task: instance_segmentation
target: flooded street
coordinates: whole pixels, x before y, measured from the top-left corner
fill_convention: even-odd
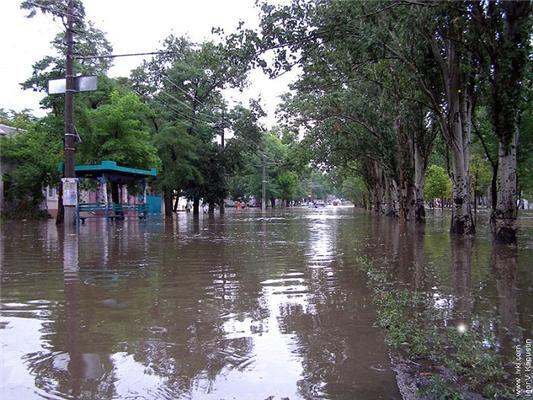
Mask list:
[[[449,237],[447,220],[430,214],[426,227],[401,226],[395,220],[341,207],[318,210],[296,209],[262,213],[254,210],[230,211],[224,216],[194,218],[182,212],[173,222],[157,219],[111,223],[92,221],[79,227],[79,234],[66,234],[52,222],[3,222],[1,247],[0,396],[4,399],[48,398],[53,399],[123,398],[132,399],[400,399],[383,334],[375,325],[376,315],[364,273],[357,267],[361,257],[368,257],[388,269],[400,286],[428,294],[434,311],[447,323],[477,327],[512,363],[513,341],[521,341],[532,331],[533,235],[531,224],[522,226],[518,249],[492,247],[482,225],[477,238],[459,242]]]

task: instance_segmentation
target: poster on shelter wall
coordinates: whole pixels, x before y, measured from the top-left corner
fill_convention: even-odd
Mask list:
[[[62,178],[63,188],[63,205],[68,206],[77,206],[77,182],[76,178]]]

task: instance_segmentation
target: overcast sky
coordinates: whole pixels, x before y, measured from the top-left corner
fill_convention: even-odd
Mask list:
[[[93,21],[97,27],[105,32],[114,49],[114,53],[148,52],[160,49],[160,42],[171,33],[177,36],[186,35],[192,40],[197,42],[211,38],[211,27],[216,26],[221,27],[228,33],[234,31],[240,19],[245,20],[247,27],[256,27],[258,23],[258,11],[254,4],[255,0],[195,0],[191,1],[175,0],[84,0],[87,19]],[[0,79],[0,107],[19,111],[25,108],[32,109],[36,115],[43,115],[44,111],[39,109],[39,101],[44,95],[21,89],[20,84],[31,75],[33,63],[52,52],[50,44],[56,33],[63,29],[59,20],[54,21],[50,15],[39,14],[31,20],[25,17],[26,13],[20,9],[21,0],[0,0],[0,14],[2,18],[0,25],[1,48]],[[259,71],[253,71],[250,77],[251,84],[244,94],[232,91],[227,93],[228,100],[247,102],[250,97],[261,97],[263,106],[270,116],[264,122],[270,127],[274,122],[274,110],[279,101],[278,96],[287,90],[287,85],[295,74],[287,74],[275,80],[271,81]],[[142,57],[116,58],[109,76],[129,76],[130,70],[142,62]]]

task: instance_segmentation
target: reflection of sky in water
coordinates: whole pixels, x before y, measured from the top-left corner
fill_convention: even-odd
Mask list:
[[[269,396],[297,398],[298,394],[297,382],[302,378],[303,369],[301,365],[301,360],[294,347],[295,335],[288,333],[283,333],[278,322],[281,315],[281,308],[289,304],[306,305],[308,288],[305,279],[299,277],[303,273],[290,272],[278,278],[267,279],[261,282],[262,288],[261,297],[268,306],[269,316],[261,321],[255,321],[250,318],[239,319],[231,318],[223,324],[225,337],[229,339],[252,338],[252,352],[238,360],[236,367],[226,368],[218,375],[213,382],[198,382],[192,393],[192,398],[219,399],[222,393],[229,399],[232,395],[236,398],[265,398]]]
[[[306,255],[311,267],[316,267],[323,263],[328,263],[332,261],[335,255],[335,247],[334,238],[332,234],[332,225],[337,218],[335,215],[321,214],[315,214],[308,216],[308,229],[310,235]]]
[[[20,318],[11,316],[8,318],[0,318],[0,364],[1,389],[0,394],[3,399],[11,399],[15,398],[24,399],[28,399],[34,397],[34,388],[27,385],[33,378],[26,364],[21,362],[27,354],[42,351],[46,351],[41,340],[41,331],[45,321],[36,319]],[[6,305],[2,305],[3,310]]]

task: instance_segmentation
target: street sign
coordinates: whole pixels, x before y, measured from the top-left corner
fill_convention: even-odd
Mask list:
[[[63,188],[63,206],[76,206],[78,201],[77,196],[78,198],[77,191],[77,183],[76,178],[62,178]]]
[[[97,76],[80,76],[74,78],[74,86],[76,92],[93,91],[97,89]],[[50,80],[48,83],[48,94],[60,94],[65,93],[66,89],[66,79],[62,79]]]

